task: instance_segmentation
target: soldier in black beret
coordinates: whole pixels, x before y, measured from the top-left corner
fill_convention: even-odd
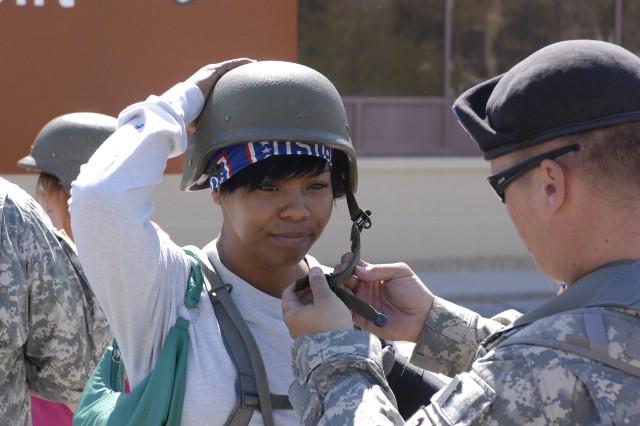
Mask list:
[[[315,303],[307,304],[288,288],[283,295],[284,319],[296,340],[292,351],[296,380],[289,391],[294,408],[303,415],[303,424],[402,424],[383,372],[379,346],[367,331],[386,339],[416,341],[411,362],[451,377],[451,381],[411,418],[407,424],[516,425],[551,424],[557,425],[640,424],[640,146],[640,58],[617,45],[586,39],[555,43],[536,52],[505,73],[467,91],[454,103],[453,112],[492,165],[489,182],[505,205],[521,237],[542,273],[567,287],[565,291],[524,315],[504,313],[489,319],[433,295],[405,264],[375,265],[360,263],[349,286],[358,297],[379,308],[389,318],[385,328],[377,328],[341,306],[339,300],[330,292],[322,274],[312,269],[310,279]],[[361,330],[351,330],[351,319]]]

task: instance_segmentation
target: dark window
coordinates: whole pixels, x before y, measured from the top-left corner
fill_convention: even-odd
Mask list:
[[[573,0],[569,1],[555,0],[494,0],[477,2],[477,0],[455,0],[453,9],[451,78],[453,95],[456,96],[474,85],[508,70],[514,65],[535,51],[549,44],[559,41],[573,39],[594,39],[614,42],[614,0]]]
[[[638,31],[638,22],[640,18],[640,3],[636,0],[628,0],[623,3],[621,18],[622,22],[621,35],[621,45],[635,53],[640,55],[640,31]]]
[[[461,129],[450,110],[454,98],[472,86],[504,72],[541,47],[558,41],[583,38],[609,41],[620,44],[633,52],[640,53],[640,33],[636,29],[640,13],[640,0],[324,0],[299,0],[299,33],[298,62],[316,69],[332,80],[343,97],[349,118],[352,139],[360,156],[392,155],[405,156],[479,155],[478,150]]]
[[[300,0],[299,5],[299,36],[298,61],[327,75],[343,96],[442,96],[443,54],[443,0]]]

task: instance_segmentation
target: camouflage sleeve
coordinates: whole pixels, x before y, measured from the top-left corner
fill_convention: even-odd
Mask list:
[[[77,401],[103,347],[96,347],[109,341],[110,336],[101,311],[95,312],[97,305],[87,306],[86,300],[88,288],[84,287],[44,212],[27,194],[12,185],[8,196],[6,180],[0,183],[0,324],[0,418],[18,418],[29,413],[29,391],[54,401],[72,403]],[[95,319],[95,336],[89,336],[88,324],[92,324]]]
[[[474,353],[480,342],[490,334],[504,327],[504,321],[498,321],[484,318],[472,311],[440,298],[436,298],[431,309],[424,328],[411,356],[411,363],[425,369],[451,377],[464,370]]]
[[[294,381],[289,390],[289,397],[294,408],[301,417],[301,425],[367,425],[402,424],[402,419],[397,410],[395,399],[386,381],[381,362],[381,346],[378,338],[362,331],[337,331],[316,335],[303,335],[296,340],[292,349]]]
[[[76,314],[78,318],[84,318],[80,322],[81,330],[78,330],[78,335],[82,335],[86,336],[86,346],[85,357],[89,366],[89,371],[92,372],[106,349],[112,342],[114,338],[108,323],[105,313],[101,308],[95,294],[89,284],[73,244],[66,234],[61,235],[58,233],[58,239],[63,250],[64,250],[73,269],[74,275],[78,277],[78,281],[76,307]]]
[[[473,364],[472,370],[455,376],[448,386],[436,394],[431,400],[431,404],[419,410],[407,423],[411,425],[426,424],[449,425],[457,424],[472,425],[502,425],[593,424],[593,420],[599,418],[587,388],[571,369],[567,368],[559,359],[567,355],[551,349],[527,345],[518,345],[492,351]]]

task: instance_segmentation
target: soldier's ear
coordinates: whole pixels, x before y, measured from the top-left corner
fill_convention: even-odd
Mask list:
[[[548,213],[553,213],[562,207],[566,199],[568,190],[567,185],[567,179],[566,172],[559,163],[551,159],[547,159],[541,163],[543,185],[545,200],[544,208]]]

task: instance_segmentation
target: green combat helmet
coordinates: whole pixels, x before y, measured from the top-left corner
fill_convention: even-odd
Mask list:
[[[357,189],[357,166],[356,155],[350,138],[346,112],[340,95],[332,83],[322,74],[308,67],[294,63],[278,61],[262,61],[244,65],[229,71],[218,80],[205,104],[187,148],[180,188],[186,192],[208,188],[208,177],[215,176],[219,171],[211,162],[213,153],[226,146],[256,141],[280,140],[306,142],[334,147],[333,164],[334,176],[343,182],[336,182],[338,188],[343,188],[353,225],[351,235],[353,258],[352,265],[342,273],[327,274],[330,286],[346,304],[366,318],[381,326],[387,321],[384,317],[343,289],[339,285],[351,276],[352,271],[359,259],[361,230],[371,226],[370,211],[359,209],[354,196]],[[297,290],[308,285],[308,277],[298,281]]]
[[[79,174],[81,165],[85,164],[102,143],[116,130],[117,118],[102,114],[87,112],[79,112],[59,116],[51,120],[40,130],[31,148],[30,154],[19,160],[18,165],[22,167],[48,173],[58,178],[66,192],[70,195],[71,182],[75,180]]]
[[[189,191],[207,188],[209,183],[201,181],[202,175],[207,175],[211,155],[219,149],[226,146],[261,140],[284,140],[314,143],[338,148],[333,163],[347,179],[351,190],[355,193],[357,186],[357,170],[356,155],[349,137],[347,117],[341,97],[331,82],[323,75],[308,67],[293,63],[277,61],[265,61],[247,64],[229,71],[220,78],[206,102],[198,121],[196,130],[190,140],[185,157],[181,189]]]

